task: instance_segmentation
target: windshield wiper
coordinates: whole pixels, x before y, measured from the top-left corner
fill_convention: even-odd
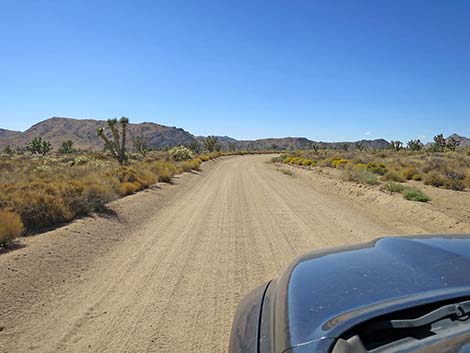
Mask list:
[[[454,304],[445,305],[430,312],[420,317],[414,319],[392,320],[386,323],[390,325],[390,327],[398,329],[405,328],[413,328],[425,326],[450,316],[454,316],[458,318],[461,318],[469,314],[470,314],[470,300]]]

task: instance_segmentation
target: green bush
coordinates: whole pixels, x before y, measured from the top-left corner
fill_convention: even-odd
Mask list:
[[[422,202],[427,202],[431,200],[431,198],[419,189],[411,187],[406,187],[403,191],[404,198],[408,200]]]

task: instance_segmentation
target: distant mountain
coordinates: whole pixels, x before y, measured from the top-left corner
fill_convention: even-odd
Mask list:
[[[86,150],[101,150],[104,142],[96,135],[96,128],[106,126],[106,121],[88,119],[83,120],[61,117],[53,117],[40,122],[23,132],[0,129],[0,148],[7,146],[23,146],[35,137],[39,136],[51,142],[55,150],[66,140],[72,140],[75,148]],[[228,136],[216,136],[225,151],[233,146],[237,149],[246,150],[276,150],[309,149],[316,145],[322,148],[343,150],[345,144],[349,150],[356,149],[358,144],[370,149],[381,149],[390,147],[390,143],[384,139],[364,140],[353,142],[321,142],[313,141],[303,137],[268,138],[253,140],[237,140]],[[152,148],[164,149],[179,145],[189,145],[195,143],[203,144],[204,136],[197,137],[180,128],[166,126],[154,123],[146,122],[137,124],[129,124],[128,131],[128,144],[131,148],[133,137],[142,136]],[[455,134],[450,136],[460,141],[462,146],[470,146],[470,139],[459,135]]]
[[[447,139],[453,138],[458,141],[460,141],[460,145],[458,146],[466,147],[470,147],[470,138],[465,137],[454,133],[455,134],[450,135]]]
[[[370,149],[376,149],[387,148],[390,146],[389,142],[382,139],[372,140],[362,140],[357,142],[318,142],[310,140],[304,137],[287,137],[283,138],[269,138],[253,140],[243,140],[239,141],[232,139],[229,142],[234,144],[237,149],[248,150],[281,150],[304,149],[311,149],[315,144],[322,148],[343,149],[345,144],[351,150],[356,148],[356,143],[358,143]],[[220,143],[223,145],[228,145],[227,139],[219,138]]]
[[[60,146],[63,141],[72,140],[75,148],[87,150],[97,150],[102,149],[104,145],[102,140],[97,135],[96,131],[98,127],[106,126],[106,121],[93,120],[89,119],[83,120],[59,117],[54,117],[36,124],[24,132],[2,137],[0,134],[0,146],[5,147],[6,145],[17,146],[23,146],[29,141],[38,136],[51,142],[52,146],[56,149]],[[139,124],[129,124],[128,129],[128,141],[129,147],[132,143],[132,138],[136,136],[142,136],[148,141],[149,145],[155,148],[164,148],[182,144],[189,144],[196,141],[195,137],[191,134],[180,128],[164,126],[156,123],[141,123]]]
[[[16,135],[21,134],[21,132],[17,131],[15,131],[3,129],[0,128],[0,138],[5,138],[12,137]]]

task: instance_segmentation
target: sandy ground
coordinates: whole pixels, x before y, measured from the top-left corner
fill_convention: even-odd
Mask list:
[[[176,178],[174,185],[159,185],[152,189],[111,203],[109,214],[82,219],[47,233],[21,240],[13,250],[0,255],[0,352],[226,352],[232,317],[241,297],[256,286],[279,275],[294,257],[314,248],[366,241],[384,235],[443,232],[470,232],[468,214],[462,211],[456,213],[441,205],[424,205],[404,200],[398,195],[389,195],[371,188],[364,188],[306,171],[296,171],[294,176],[284,175],[269,163],[270,156],[242,156],[205,163],[202,172],[185,174]],[[464,195],[463,205],[468,206],[468,196]]]

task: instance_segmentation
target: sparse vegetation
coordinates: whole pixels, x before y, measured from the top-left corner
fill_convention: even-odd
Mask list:
[[[384,185],[383,189],[391,193],[399,193],[403,194],[404,198],[411,201],[426,202],[430,201],[432,199],[418,188],[414,187],[407,186],[394,182],[388,182]]]
[[[357,149],[345,151],[335,150],[324,150],[321,154],[311,150],[296,151],[276,159],[276,161],[293,165],[313,167],[317,166],[341,169],[345,179],[365,184],[372,184],[380,182],[388,182],[403,183],[410,180],[417,182],[421,181],[425,184],[457,191],[462,191],[470,187],[470,150],[456,146],[454,151],[454,146],[459,145],[450,138],[446,140],[442,135],[435,135],[434,144],[425,148],[420,140],[412,140],[407,143],[407,148],[403,148],[401,141],[393,141],[392,148],[388,150],[363,150]]]

